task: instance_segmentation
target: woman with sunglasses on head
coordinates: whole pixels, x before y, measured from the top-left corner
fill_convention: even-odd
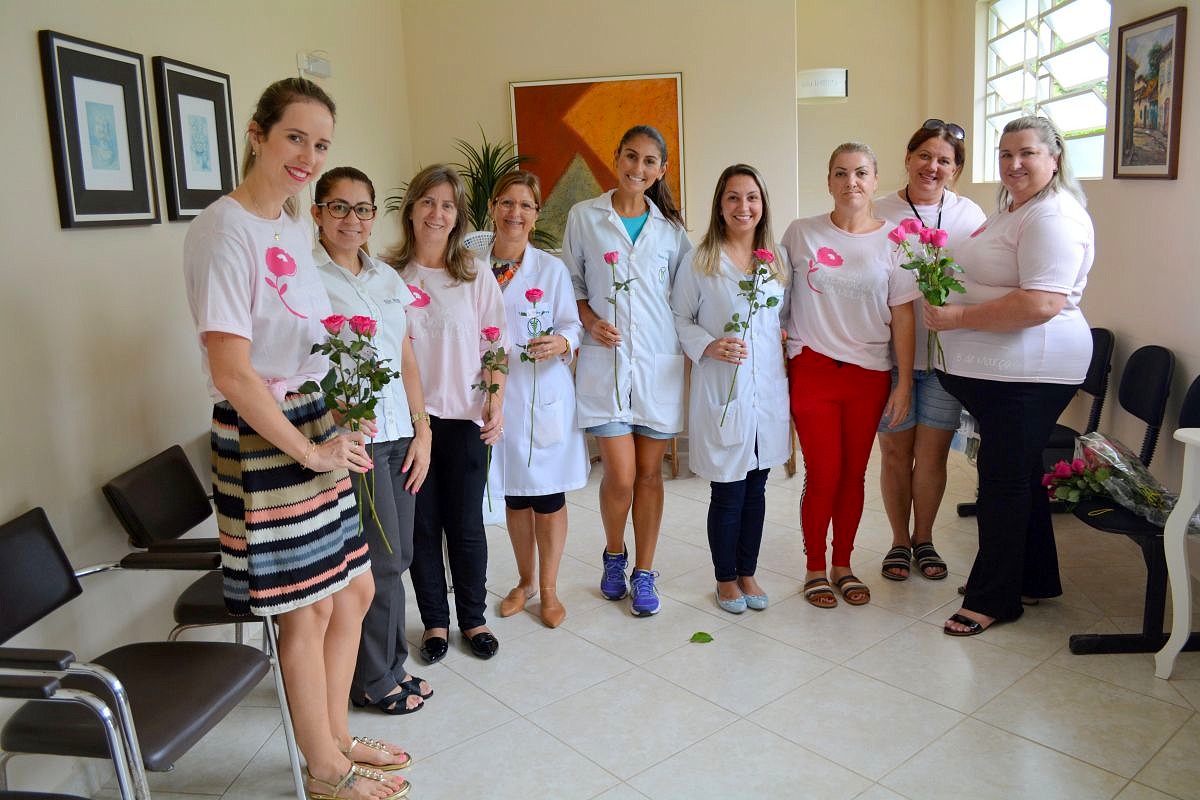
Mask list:
[[[618,187],[596,198],[578,203],[569,211],[561,253],[572,278],[584,332],[576,372],[577,424],[596,437],[605,471],[599,492],[606,543],[602,556],[601,594],[614,602],[630,594],[632,615],[642,617],[659,613],[660,603],[653,564],[663,510],[662,462],[669,442],[683,427],[684,358],[680,349],[669,304],[669,292],[681,259],[691,249],[682,217],[666,183],[668,151],[660,131],[641,124],[626,131],[615,150],[612,164]],[[632,509],[634,534],[634,568],[630,576],[624,530]]]
[[[211,434],[214,498],[219,528],[226,603],[233,613],[273,616],[279,630],[279,663],[287,688],[296,741],[306,763],[308,796],[330,800],[394,800],[409,793],[409,783],[391,772],[409,765],[412,758],[399,747],[349,734],[347,701],[363,619],[374,593],[367,545],[360,534],[349,472],[364,473],[373,466],[361,432],[339,433],[320,393],[299,393],[306,381],[320,381],[330,368],[328,359],[310,348],[327,337],[320,321],[331,314],[330,303],[311,259],[311,230],[301,219],[295,198],[323,166],[334,133],[334,103],[319,86],[296,77],[270,84],[260,98],[249,123],[242,181],[230,194],[215,201],[190,224],[184,244],[184,274],[214,409]]]
[[[499,605],[502,618],[516,614],[540,591],[540,618],[547,627],[558,627],[567,613],[557,594],[557,578],[567,533],[566,492],[585,486],[590,466],[582,431],[574,425],[575,391],[570,366],[582,332],[569,274],[559,259],[529,244],[540,210],[541,197],[539,179],[530,172],[512,171],[497,180],[489,206],[496,233],[489,255],[493,273],[502,291],[513,345],[505,394],[507,429],[500,455],[505,493],[507,527],[518,570],[518,582]]]
[[[462,241],[467,229],[465,185],[456,171],[445,164],[436,164],[419,171],[408,184],[400,211],[402,242],[383,258],[397,270],[417,300],[405,307],[432,433],[430,468],[417,496],[414,517],[414,547],[410,576],[425,630],[420,651],[427,664],[439,661],[447,654],[450,622],[443,540],[453,581],[457,622],[473,654],[483,660],[494,656],[500,644],[485,623],[487,548],[482,509],[486,472],[486,448],[497,443],[504,432],[502,408],[506,376],[497,370],[485,376],[480,360],[488,349],[509,347],[502,296],[486,265],[469,252]],[[486,396],[477,386],[485,379],[499,390]]]
[[[374,423],[370,423],[368,452],[374,465],[371,474],[352,476],[358,498],[367,486],[374,494],[375,515],[363,508],[364,535],[370,549],[375,595],[363,623],[350,697],[355,706],[373,705],[388,714],[406,714],[419,710],[433,691],[426,682],[406,672],[405,599],[401,577],[412,561],[415,496],[425,479],[430,459],[431,435],[415,357],[407,332],[405,308],[416,299],[391,267],[367,254],[367,245],[377,213],[374,187],[368,176],[353,167],[338,167],[323,174],[316,184],[311,212],[319,233],[312,254],[336,315],[371,317],[378,326],[372,341],[380,359],[402,375],[378,392]],[[342,334],[353,341],[348,325]]]
[[[888,236],[888,226],[873,214],[871,199],[878,186],[876,156],[866,144],[850,142],[838,146],[830,156],[827,184],[834,203],[833,212],[792,222],[783,238],[793,272],[786,328],[791,409],[805,464],[805,486],[800,510],[807,564],[803,595],[810,604],[827,610],[839,604],[834,587],[849,606],[869,603],[870,589],[851,572],[851,553],[863,509],[865,472],[878,422],[884,412],[897,421],[907,416],[911,395],[914,330],[913,301],[920,296],[912,272],[900,268],[900,259]],[[826,539],[832,523],[832,567],[826,572]],[[892,366],[897,369],[897,383],[889,390]]]
[[[940,332],[947,365],[939,377],[946,390],[959,399],[979,424],[977,520],[980,546],[965,588],[962,608],[944,623],[946,635],[974,636],[996,623],[1020,618],[1025,603],[1062,594],[1048,495],[1042,484],[1042,454],[1056,422],[1087,373],[1092,351],[1091,330],[1079,307],[1094,255],[1094,232],[1081,187],[1072,176],[1062,135],[1047,118],[1026,116],[1008,122],[999,141],[1000,207],[957,251],[967,293],[953,296],[945,307],[922,306],[927,328]]]
[[[688,253],[676,277],[671,299],[681,346],[693,361],[689,406],[690,467],[711,483],[707,530],[717,585],[715,602],[725,611],[736,614],[767,608],[768,596],[755,577],[765,514],[765,485],[771,467],[784,463],[790,455],[786,376],[780,343],[780,313],[785,307],[785,292],[789,270],[773,237],[767,191],[763,178],[752,166],[737,164],[724,169],[717,182],[708,230],[697,249]],[[726,330],[734,316],[749,323],[745,330]]]
[[[917,311],[912,397],[908,416],[898,421],[885,415],[877,428],[882,459],[880,481],[885,511],[892,529],[893,544],[883,560],[882,576],[899,582],[909,578],[912,561],[923,577],[933,580],[945,579],[948,568],[933,546],[933,526],[947,483],[946,463],[951,440],[960,422],[961,404],[942,388],[932,364],[928,363],[927,332]],[[914,217],[926,228],[944,229],[948,234],[947,252],[953,257],[959,245],[981,226],[986,216],[976,203],[951,191],[965,164],[965,133],[960,125],[930,118],[909,139],[904,163],[908,179],[905,186],[874,201],[874,214],[894,225]],[[894,387],[898,379],[894,368],[892,379]]]

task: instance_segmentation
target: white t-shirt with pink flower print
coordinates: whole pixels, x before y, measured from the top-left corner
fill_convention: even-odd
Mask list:
[[[251,340],[251,365],[279,401],[286,391],[294,391],[307,380],[321,380],[328,371],[328,358],[311,352],[312,345],[328,338],[320,320],[332,314],[328,297],[312,260],[311,224],[282,214],[278,220],[265,220],[250,213],[228,195],[212,203],[189,226],[184,245],[183,266],[189,305],[200,338],[201,362],[214,403],[225,399],[213,384],[203,334],[207,332],[225,332]]]
[[[807,347],[831,358],[873,370],[890,370],[891,308],[912,301],[920,296],[911,272],[900,267],[901,260],[886,235],[892,226],[884,224],[876,231],[863,234],[849,233],[832,224],[829,213],[793,221],[780,241],[787,251],[793,272],[786,326],[788,357],[794,357]]]

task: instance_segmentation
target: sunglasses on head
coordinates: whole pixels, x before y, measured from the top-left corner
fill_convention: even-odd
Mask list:
[[[929,118],[923,124],[923,129],[936,130],[945,129],[950,135],[959,140],[965,140],[965,131],[958,123],[948,122],[935,118]]]

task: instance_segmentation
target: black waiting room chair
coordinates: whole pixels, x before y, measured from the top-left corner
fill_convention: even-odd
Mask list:
[[[1163,542],[1163,528],[1151,523],[1107,498],[1092,498],[1081,502],[1073,509],[1076,517],[1098,531],[1124,535],[1139,545],[1147,570],[1142,631],[1135,634],[1076,634],[1069,638],[1071,652],[1078,654],[1116,653],[1146,653],[1158,651],[1167,640],[1163,632],[1167,581],[1167,571]],[[1147,426],[1138,459],[1148,468],[1153,457],[1162,423],[1174,365],[1174,355],[1164,347],[1146,346],[1132,354],[1121,380],[1120,405],[1144,422]],[[1180,412],[1179,427],[1200,427],[1200,378],[1196,378],[1187,392]],[[1200,649],[1200,636],[1192,635],[1184,647],[1187,651]]]
[[[278,665],[276,636],[272,618],[232,614],[225,605],[218,541],[215,537],[183,537],[213,516],[212,505],[206,491],[181,446],[174,445],[114,478],[104,485],[103,492],[133,546],[139,550],[126,556],[118,565],[124,569],[192,569],[204,572],[176,600],[173,610],[175,625],[167,638],[174,641],[184,630],[212,626],[235,625],[235,642],[243,643],[243,624],[261,622],[264,648],[272,663],[276,692],[283,715],[285,736],[297,797],[304,797],[303,780],[282,675]]]
[[[99,697],[117,719],[130,778],[127,786],[120,786],[123,800],[149,797],[146,771],[166,771],[253,690],[272,668],[269,655],[251,646],[228,642],[159,641],[127,644],[84,662],[67,650],[0,647],[0,672],[10,674],[17,670],[59,678],[61,689],[81,690]],[[0,527],[0,646],[81,594],[80,576],[108,570],[112,565],[73,571],[44,511],[37,507]],[[19,754],[42,754],[97,758],[111,757],[111,737],[93,710],[78,705],[30,700],[16,709],[0,731],[0,781],[10,759]]]

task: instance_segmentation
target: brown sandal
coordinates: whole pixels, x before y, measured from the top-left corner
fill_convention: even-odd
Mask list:
[[[836,607],[838,603],[836,595],[833,591],[827,577],[817,577],[804,583],[803,594],[804,599],[815,607],[822,609],[830,609]]]
[[[847,603],[854,606],[866,605],[870,600],[870,590],[868,586],[860,581],[857,577],[850,573],[837,580],[835,584],[843,599]],[[858,599],[852,599],[853,595]]]

